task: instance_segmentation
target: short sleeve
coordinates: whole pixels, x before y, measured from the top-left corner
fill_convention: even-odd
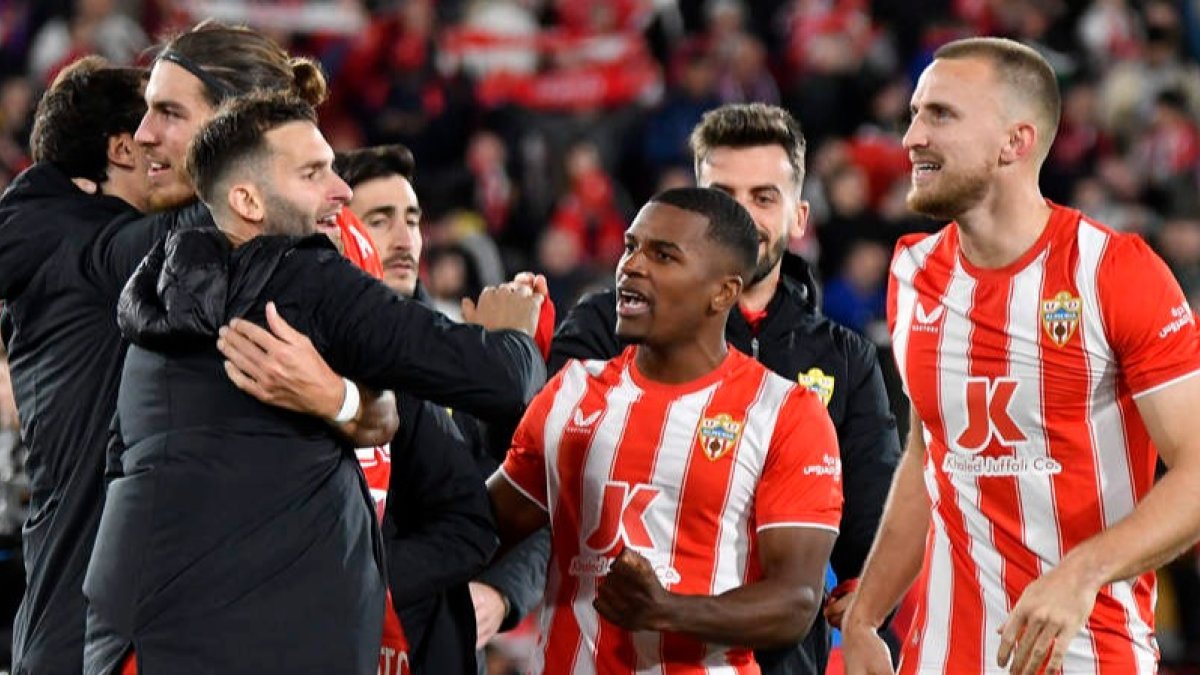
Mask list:
[[[561,386],[563,371],[554,377],[532,400],[514,434],[506,457],[500,468],[503,476],[520,492],[544,510],[549,511],[547,500],[547,472],[544,443],[546,419],[554,400]]]
[[[756,526],[758,531],[775,527],[811,527],[838,532],[842,509],[842,467],[835,428],[818,396],[805,389],[796,387],[786,399],[780,412],[756,493]]]
[[[1194,315],[1179,285],[1166,265],[1141,238],[1131,235],[1119,235],[1113,239],[1101,265],[1098,288],[1107,337],[1119,363],[1123,379],[1134,396],[1143,395],[1200,370],[1200,339]]]

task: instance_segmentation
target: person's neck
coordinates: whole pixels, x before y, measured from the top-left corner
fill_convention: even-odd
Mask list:
[[[1052,210],[1041,194],[1035,179],[1008,189],[998,187],[979,205],[955,218],[959,229],[959,245],[964,258],[977,267],[987,269],[1002,268],[1016,261],[1035,244],[1047,226]]]
[[[136,176],[132,171],[110,167],[107,176],[107,180],[99,186],[99,193],[116,197],[121,199],[140,212],[145,213],[149,208],[148,197],[144,182],[144,178]]]
[[[710,373],[722,363],[728,353],[728,349],[722,332],[715,334],[715,339],[697,340],[685,345],[674,345],[667,347],[657,347],[644,343],[637,346],[635,361],[639,372],[648,379],[659,383],[673,385],[682,384],[696,380]]]
[[[237,248],[245,244],[253,239],[261,233],[259,229],[235,217],[230,217],[218,221],[218,227],[230,242],[233,248]]]
[[[782,262],[776,264],[768,275],[753,285],[743,289],[739,302],[740,307],[745,311],[753,313],[765,310],[774,296],[780,282]]]

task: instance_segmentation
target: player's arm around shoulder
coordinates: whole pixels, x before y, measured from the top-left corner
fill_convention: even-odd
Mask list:
[[[780,411],[755,493],[755,523],[761,578],[715,596],[674,594],[663,588],[647,559],[628,548],[615,560],[598,591],[595,606],[603,617],[630,631],[649,630],[683,633],[701,641],[759,649],[794,644],[807,634],[819,610],[823,595],[824,571],[836,537],[841,511],[841,472],[835,431],[817,395],[795,386]]]

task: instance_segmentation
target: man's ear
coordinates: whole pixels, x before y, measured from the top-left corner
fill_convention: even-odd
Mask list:
[[[1037,153],[1038,135],[1036,125],[1031,122],[1020,122],[1013,125],[1009,132],[1007,141],[1000,151],[1000,165],[1006,165],[1017,162],[1032,154]]]
[[[137,166],[137,155],[140,151],[133,139],[133,134],[126,132],[108,137],[107,162],[112,165],[127,170],[135,170]]]
[[[806,231],[810,212],[810,204],[807,200],[799,199],[796,206],[796,220],[795,224],[787,234],[789,245],[798,241],[804,236]]]
[[[246,221],[252,223],[261,223],[265,218],[265,205],[262,193],[255,184],[248,182],[240,182],[230,185],[227,194],[227,202],[231,211]]]
[[[717,292],[712,298],[710,302],[710,311],[715,314],[718,314],[729,310],[737,304],[744,286],[743,278],[739,275],[728,275],[721,282]]]

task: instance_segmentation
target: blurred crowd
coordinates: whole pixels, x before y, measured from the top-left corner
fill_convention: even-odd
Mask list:
[[[791,247],[820,265],[828,314],[881,340],[885,269],[892,241],[904,232],[937,226],[908,216],[903,201],[908,179],[907,156],[901,145],[913,79],[938,45],[958,37],[987,33],[1017,38],[1038,48],[1060,72],[1065,115],[1044,179],[1044,193],[1119,229],[1138,231],[1151,240],[1176,271],[1188,295],[1200,303],[1200,127],[1200,24],[1197,4],[1189,0],[1091,0],[759,0],[656,1],[652,0],[260,0],[240,3],[167,0],[10,0],[0,11],[0,186],[28,163],[26,143],[36,96],[58,69],[83,53],[99,52],[118,62],[137,62],[152,39],[208,15],[250,21],[296,51],[318,57],[333,82],[333,99],[320,111],[326,134],[338,149],[393,142],[406,143],[417,156],[430,251],[424,272],[431,292],[452,307],[457,297],[501,278],[507,270],[534,266],[548,274],[555,301],[568,305],[582,290],[608,281],[632,207],[661,188],[691,181],[686,136],[705,110],[726,102],[763,101],[784,105],[800,119],[810,143],[807,197],[813,205],[808,236]]]
[[[249,0],[234,3],[190,0],[7,0],[0,4],[0,189],[29,163],[27,140],[37,97],[59,69],[82,54],[98,52],[119,63],[143,63],[153,39],[207,16],[251,22],[297,53],[318,57],[331,80],[333,97],[319,112],[326,135],[338,150],[399,141],[414,150],[427,246],[422,277],[439,306],[454,312],[459,298],[527,267],[546,274],[555,304],[565,309],[586,289],[610,283],[632,208],[660,189],[693,181],[686,137],[705,111],[728,102],[763,101],[786,106],[802,122],[809,144],[805,197],[813,204],[808,232],[790,248],[818,264],[826,314],[884,344],[885,283],[891,246],[900,234],[941,225],[910,216],[904,205],[910,166],[901,143],[913,81],[938,46],[954,38],[986,34],[1013,37],[1037,48],[1057,68],[1063,92],[1063,120],[1043,177],[1043,193],[1116,228],[1145,236],[1169,263],[1195,308],[1200,305],[1200,3],[1194,0],[556,0]],[[1163,623],[1165,657],[1200,662],[1200,586],[1191,557],[1178,564]],[[11,436],[0,391],[0,447]],[[0,522],[12,520],[8,502],[0,495]],[[13,471],[5,458],[0,473]]]

